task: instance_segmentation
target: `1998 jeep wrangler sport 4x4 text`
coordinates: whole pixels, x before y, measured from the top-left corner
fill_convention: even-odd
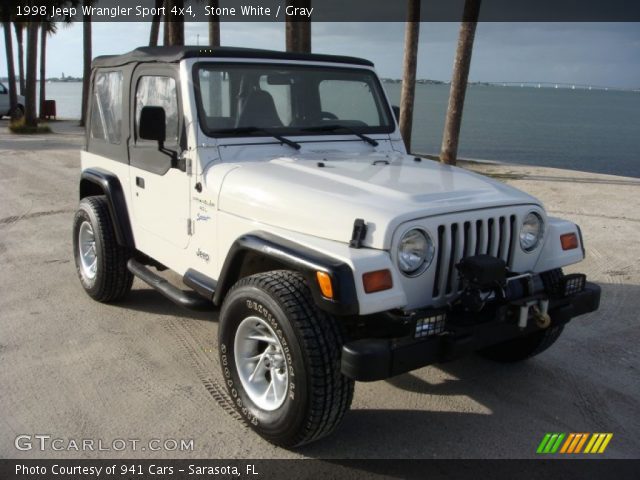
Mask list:
[[[392,109],[370,62],[355,58],[228,48],[171,47],[138,49],[126,55],[98,57],[93,64],[85,150],[81,158],[80,203],[73,225],[74,254],[80,281],[89,295],[100,302],[117,301],[130,291],[134,274],[180,305],[198,309],[219,307],[219,351],[225,384],[239,412],[260,435],[279,445],[291,447],[319,439],[334,430],[350,406],[355,381],[378,380],[476,351],[497,361],[518,361],[539,353],[553,344],[571,318],[598,309],[601,290],[580,274],[564,275],[561,268],[584,259],[584,247],[578,225],[547,215],[539,200],[501,183],[467,171],[407,155]],[[149,269],[176,271],[190,289],[184,291]]]

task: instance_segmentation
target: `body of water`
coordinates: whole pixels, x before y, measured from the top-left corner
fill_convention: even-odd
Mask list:
[[[640,93],[634,92],[507,87],[473,85],[468,88],[465,101],[458,156],[462,158],[493,160],[512,163],[562,168],[636,177],[640,177]],[[412,138],[412,152],[439,154],[449,93],[449,85],[417,85]],[[399,104],[400,84],[384,84],[392,103]]]
[[[580,170],[636,177],[640,177],[640,93],[632,92],[484,86],[472,85],[467,92],[459,149],[459,157]],[[439,154],[449,91],[448,85],[417,85],[412,150],[417,153]],[[79,118],[81,106],[81,83],[47,83],[47,98],[56,100],[58,118]],[[393,104],[399,104],[400,84],[385,83],[385,88]]]

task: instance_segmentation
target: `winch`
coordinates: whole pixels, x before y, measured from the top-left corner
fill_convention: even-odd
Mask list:
[[[506,303],[518,309],[517,320],[518,327],[522,329],[526,328],[530,313],[539,328],[546,328],[552,323],[548,313],[549,300],[545,292],[545,286],[543,280],[538,276],[529,273],[510,275],[505,262],[501,259],[488,255],[477,255],[462,259],[456,266],[462,279],[463,290],[460,297],[460,302],[464,310],[470,312],[481,312],[487,303],[494,300]]]

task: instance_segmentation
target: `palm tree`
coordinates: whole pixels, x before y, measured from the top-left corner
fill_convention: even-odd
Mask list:
[[[43,20],[41,23],[40,46],[40,72],[39,79],[40,77],[39,90],[39,116],[40,120],[44,120],[45,118],[46,83],[46,42],[47,36],[55,34],[57,30],[56,22],[49,20]]]
[[[56,34],[58,25],[54,22],[50,16],[44,16],[41,21],[40,68],[40,95],[39,93],[40,103],[39,107],[41,120],[45,120],[46,83],[46,55],[47,37]],[[52,0],[51,4],[62,7],[75,7],[80,3],[79,0]],[[66,16],[63,20],[64,24],[67,25],[71,23],[72,19],[70,16]]]
[[[18,51],[19,82],[20,88],[20,95],[24,95],[25,87],[25,81],[24,58],[24,50],[23,33],[25,26],[23,22],[14,21],[13,23],[17,41]]]
[[[162,15],[158,13],[153,16],[151,24],[149,44],[150,47],[158,46],[159,33],[160,27],[160,23]],[[159,10],[163,5],[165,0],[155,0],[155,6],[157,12],[161,11]]]
[[[217,47],[221,45],[220,34],[220,21],[218,15],[210,15],[208,24],[209,30],[209,45],[213,47]],[[210,0],[209,5],[216,10],[219,6],[219,0]]]
[[[92,31],[91,16],[85,16],[83,23],[83,75],[82,96],[81,113],[80,126],[85,126],[90,82],[92,55]],[[85,5],[90,5],[92,0],[85,0]]]
[[[460,28],[451,84],[449,100],[441,148],[440,161],[447,164],[455,164],[457,159],[458,143],[465,97],[471,60],[476,27],[480,8],[481,0],[465,0],[463,19]]]
[[[38,35],[42,23],[52,21],[45,15],[33,15],[28,23],[26,21],[27,37],[26,74],[25,95],[25,126],[33,128],[37,127],[38,120],[37,115],[36,89],[38,58]],[[78,6],[79,0],[48,0],[46,5],[54,5],[60,7]],[[45,81],[44,70],[45,64],[43,61],[41,69],[41,98],[45,99],[44,85]],[[46,33],[41,40],[42,46],[46,48]],[[43,48],[42,55],[44,60],[46,53],[45,48]],[[70,22],[72,18],[65,18],[65,22]]]
[[[167,0],[167,18],[169,19],[168,26],[168,45],[176,46],[177,45],[184,45],[184,18],[179,13],[182,8],[184,8],[184,0]],[[167,23],[165,20],[165,29],[167,29]],[[173,9],[177,13],[171,13]]]
[[[12,120],[17,117],[17,100],[16,83],[14,62],[11,27],[11,21],[3,19],[3,26],[5,41],[7,66],[8,72],[9,93],[10,109]]]
[[[164,46],[168,46],[170,44],[169,39],[169,26],[168,15],[165,13],[164,17],[163,28],[163,44]],[[171,6],[171,0],[164,0],[163,4],[164,4],[166,10],[164,11],[166,12]]]
[[[286,51],[291,52],[311,53],[311,21],[309,17],[300,18],[295,15],[286,15]],[[292,5],[296,7],[311,8],[311,0],[293,0]]]
[[[420,21],[420,8],[421,0],[408,0],[408,9],[405,33],[405,40],[403,66],[403,76],[400,105],[400,113],[399,126],[401,134],[404,140],[407,151],[411,152],[411,141],[414,104],[417,61]]]
[[[27,45],[26,68],[25,103],[25,125],[28,127],[37,127],[36,94],[36,74],[38,59],[38,43],[39,21],[29,21],[27,27]]]

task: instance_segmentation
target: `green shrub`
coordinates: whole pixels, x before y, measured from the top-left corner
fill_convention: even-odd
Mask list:
[[[27,126],[25,123],[24,117],[20,118],[20,119],[10,122],[9,126],[9,130],[13,133],[18,134],[42,134],[51,133],[50,127],[46,124],[40,124],[35,127]]]

